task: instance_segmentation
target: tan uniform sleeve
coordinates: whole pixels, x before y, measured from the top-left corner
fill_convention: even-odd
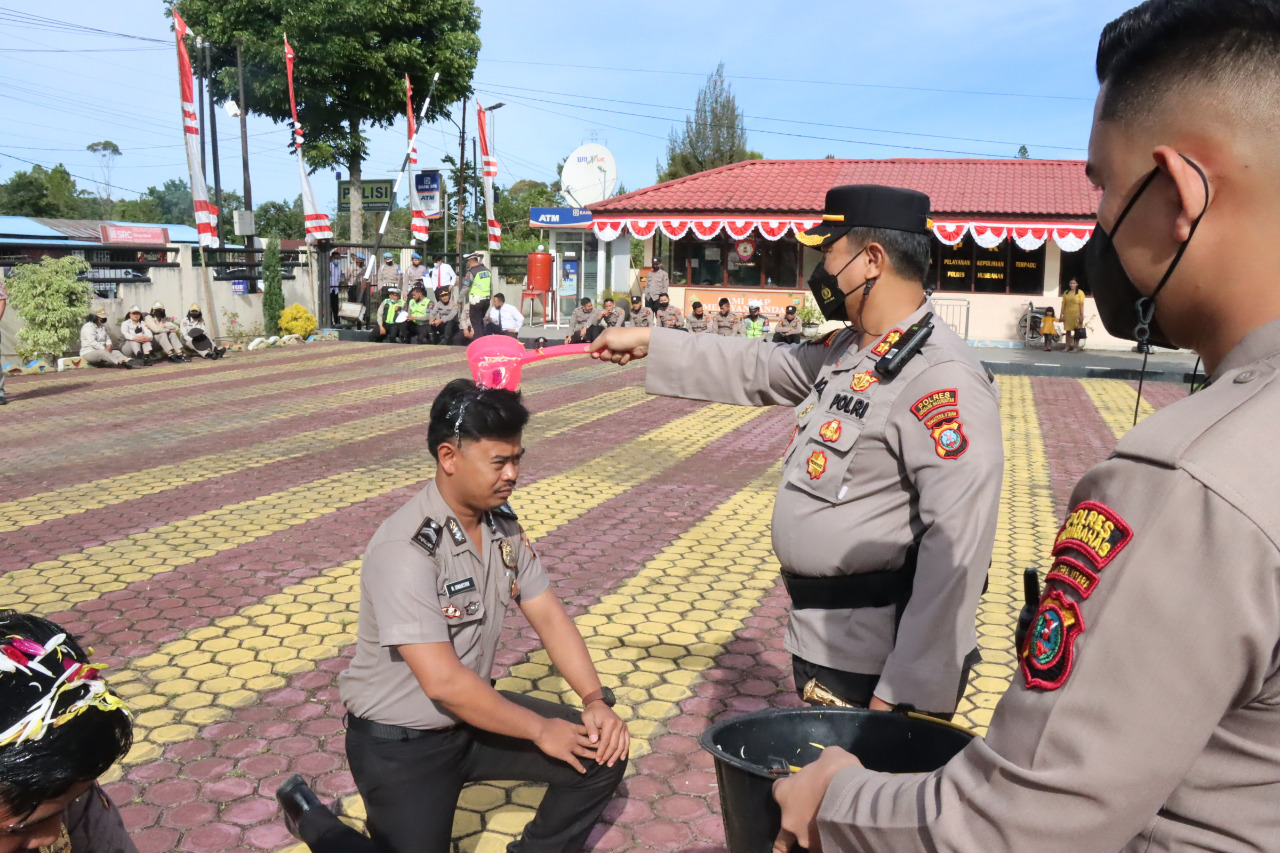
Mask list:
[[[376,546],[365,555],[361,570],[361,582],[373,608],[379,635],[378,641],[381,646],[450,641],[448,622],[442,611],[437,586],[438,569],[435,560],[410,542],[393,541]]]
[[[539,557],[521,528],[520,533],[521,545],[518,566],[518,579],[520,591],[520,598],[522,602],[527,602],[550,589],[550,583]]]
[[[796,347],[787,347],[736,337],[682,334],[676,330],[654,328],[651,337],[646,386],[648,393],[741,405],[797,405],[808,396],[830,350],[820,344]]]
[[[818,818],[824,849],[883,853],[973,851],[988,853],[1068,853],[1146,849],[1126,846],[1147,829],[1209,744],[1234,753],[1237,770],[1250,743],[1229,733],[1268,712],[1257,698],[1276,663],[1276,639],[1280,634],[1280,557],[1269,539],[1231,505],[1182,471],[1116,458],[1090,472],[1077,488],[1072,507],[1089,498],[1113,510],[1133,530],[1133,539],[1100,570],[1089,597],[1052,578],[1045,589],[1079,610],[1080,633],[1064,646],[1065,676],[1057,688],[1029,687],[1021,670],[996,709],[987,740],[976,741],[943,769],[932,774],[893,776],[853,768],[838,775],[829,789]],[[1227,816],[1246,779],[1232,780],[1226,763],[1217,766],[1222,783],[1215,812]],[[1201,787],[1196,796],[1213,796]]]
[[[976,646],[974,618],[991,559],[1003,472],[1003,449],[998,401],[994,387],[972,367],[954,361],[929,367],[909,383],[895,401],[885,433],[898,452],[907,477],[918,496],[919,519],[922,525],[913,589],[875,693],[889,704],[910,704],[924,711],[953,712],[965,656]],[[917,413],[936,403],[936,407],[921,416]]]

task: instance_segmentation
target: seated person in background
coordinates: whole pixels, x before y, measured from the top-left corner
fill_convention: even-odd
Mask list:
[[[697,333],[708,331],[710,323],[709,318],[705,315],[703,306],[700,301],[696,301],[691,304],[691,313],[686,320],[685,330],[692,332]]]
[[[751,338],[762,339],[768,331],[769,327],[767,318],[761,313],[762,303],[757,300],[750,300],[749,305],[749,314],[741,320],[736,331],[737,335]]]
[[[523,314],[513,306],[506,303],[504,295],[499,293],[492,297],[490,308],[486,316],[486,334],[504,334],[516,338],[524,322]]]
[[[579,343],[588,343],[594,340],[599,333],[598,329],[592,334],[591,327],[598,327],[598,317],[593,308],[592,300],[588,297],[583,297],[580,302],[580,306],[573,311],[570,318],[569,332],[565,339],[564,344]]]
[[[641,306],[641,299],[638,295],[631,297],[631,309],[630,318],[625,325],[638,328],[644,328],[653,327],[655,318],[653,310],[646,306]]]
[[[133,740],[130,715],[122,700],[109,690],[82,647],[57,624],[33,615],[0,610],[0,744],[0,852],[41,849],[55,853],[138,853],[127,834],[119,810],[95,781],[127,753]]]
[[[590,340],[594,339],[605,328],[622,326],[626,319],[625,312],[616,306],[613,298],[605,298],[602,303],[602,309],[593,328],[599,328]]]
[[[100,308],[90,314],[80,332],[80,347],[79,354],[88,364],[114,366],[129,369],[142,366],[142,362],[128,358],[120,352],[113,349],[110,337],[106,328],[107,314],[105,309]]]
[[[399,284],[393,283],[386,285],[387,297],[380,303],[375,316],[377,331],[372,338],[376,342],[395,342],[399,339],[403,322],[400,318],[400,314],[404,311],[404,301],[401,297]]]
[[[1040,329],[1043,340],[1043,350],[1047,352],[1051,350],[1052,345],[1056,344],[1059,339],[1058,327],[1054,309],[1046,306],[1044,315],[1041,321],[1041,325]]]
[[[803,332],[802,324],[797,315],[796,305],[788,305],[783,316],[775,328],[772,342],[793,344],[801,342]]]
[[[404,343],[411,343],[424,344],[428,342],[429,319],[432,303],[427,299],[425,287],[418,278],[418,283],[412,286],[409,299],[405,306],[408,316],[402,328],[402,339]],[[406,277],[410,274],[407,270]],[[419,269],[423,269],[419,263]]]
[[[216,346],[206,331],[206,323],[198,304],[191,304],[187,316],[181,320],[181,334],[186,346],[202,358],[213,360],[221,358],[226,353],[226,347]]]
[[[452,301],[452,289],[442,289],[437,291],[437,300],[430,310],[427,328],[428,344],[449,345],[453,343],[459,329],[457,304]]]
[[[708,332],[724,336],[735,336],[739,320],[738,316],[730,311],[730,302],[728,298],[721,298],[718,303],[719,307],[718,313],[711,316]]]
[[[506,501],[516,486],[523,454],[522,435],[530,416],[517,391],[479,388],[467,378],[446,384],[432,404],[427,435],[428,450],[437,462],[435,478],[381,525],[368,545],[360,571],[361,598],[355,656],[339,678],[341,697],[348,711],[345,747],[352,776],[366,806],[370,839],[349,828],[319,802],[300,776],[292,776],[277,790],[290,829],[316,853],[442,853],[449,850],[457,800],[464,784],[494,780],[525,780],[549,785],[534,817],[509,849],[533,853],[572,853],[581,849],[626,771],[629,746],[627,727],[613,710],[613,692],[603,686],[582,637],[549,584],[547,573]],[[494,688],[489,678],[510,604],[514,602],[542,642],[556,670],[581,699],[582,709]]]
[[[151,333],[154,341],[165,353],[171,362],[187,362],[191,360],[183,355],[179,325],[167,317],[165,309],[162,302],[158,301],[153,304],[150,314],[143,320]]]
[[[661,327],[672,329],[685,329],[685,322],[682,312],[670,304],[669,295],[663,292],[658,299],[658,310],[655,316],[656,324]]]
[[[148,365],[152,363],[153,344],[152,337],[143,320],[143,313],[138,305],[134,305],[130,309],[126,318],[122,321],[120,330],[123,341],[121,348],[122,354],[130,359],[136,360],[141,359],[144,364]]]

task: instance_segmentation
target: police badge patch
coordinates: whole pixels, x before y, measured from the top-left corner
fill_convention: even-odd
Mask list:
[[[449,619],[456,619],[461,617],[462,611],[457,607],[451,604],[442,607],[443,614]]]
[[[480,601],[474,601],[466,605],[465,612],[467,616],[473,616],[478,612],[481,606]]]
[[[825,452],[821,451],[814,451],[809,458],[807,462],[807,470],[810,480],[819,480],[824,473],[827,465],[827,458]]]
[[[873,385],[880,382],[880,378],[871,371],[864,371],[853,374],[850,385],[850,390],[857,392],[865,392]]]
[[[1083,558],[1100,571],[1120,553],[1133,537],[1132,529],[1113,509],[1096,501],[1086,500],[1073,507],[1055,541],[1053,551],[1055,557],[1074,554]]]
[[[456,545],[463,545],[466,541],[466,535],[458,522],[453,517],[447,519],[446,524],[449,533],[453,541]]]
[[[1067,599],[1061,590],[1053,589],[1042,599],[1021,655],[1020,664],[1027,688],[1051,691],[1060,688],[1068,678],[1073,664],[1075,643],[1085,627],[1078,605]]]
[[[504,539],[499,544],[502,560],[505,566],[510,569],[515,569],[517,565],[517,561],[514,548],[510,540]]]
[[[838,441],[842,433],[842,422],[836,418],[823,424],[819,430],[819,436],[828,443],[834,443]]]

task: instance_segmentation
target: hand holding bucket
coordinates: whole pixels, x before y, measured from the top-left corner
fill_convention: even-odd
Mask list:
[[[535,350],[526,350],[518,340],[506,335],[488,335],[477,339],[467,346],[466,355],[473,379],[479,386],[489,388],[501,388],[514,391],[519,389],[522,369],[525,364],[556,357],[587,354],[588,344],[570,344]]]

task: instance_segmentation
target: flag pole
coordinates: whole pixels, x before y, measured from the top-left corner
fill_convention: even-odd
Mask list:
[[[410,140],[400,170],[393,188],[392,199],[398,198],[398,189],[408,169],[411,157],[416,148],[418,139],[425,124],[428,109],[440,75],[437,71],[433,76],[429,90],[420,112],[419,122],[414,135]],[[375,241],[370,260],[366,267],[365,278],[371,281],[374,270],[378,263],[379,250],[389,221],[390,208],[383,215]],[[411,192],[416,191],[411,188]]]

